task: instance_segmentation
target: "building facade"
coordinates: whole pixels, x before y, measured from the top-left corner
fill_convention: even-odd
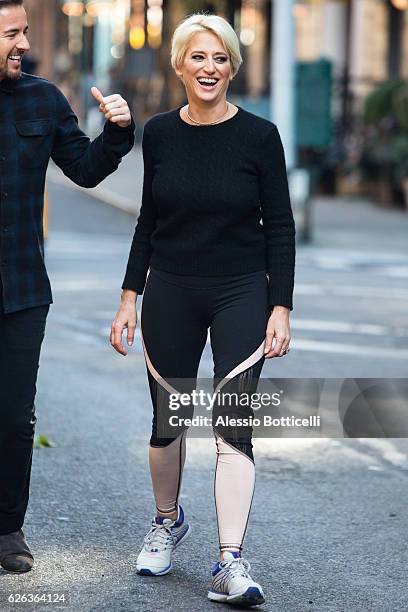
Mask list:
[[[177,23],[188,14],[199,11],[215,12],[227,18],[240,36],[244,64],[231,85],[231,97],[261,114],[267,114],[269,108],[273,7],[273,0],[216,0],[210,3],[193,0],[25,0],[30,22],[30,38],[33,56],[38,60],[38,72],[62,84],[70,94],[79,113],[85,115],[89,106],[89,98],[82,91],[93,80],[103,89],[119,86],[130,99],[135,113],[140,123],[149,115],[181,103],[184,98],[183,88],[170,67],[170,53],[171,35]],[[302,62],[311,62],[326,57],[332,64],[334,81],[333,112],[336,117],[344,116],[346,124],[348,115],[358,112],[365,96],[376,84],[391,76],[408,77],[408,0],[293,0],[296,37],[296,58]]]

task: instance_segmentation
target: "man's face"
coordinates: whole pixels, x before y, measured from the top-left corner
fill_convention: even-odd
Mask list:
[[[9,6],[0,9],[0,81],[6,78],[17,79],[21,76],[21,64],[22,56],[31,48],[26,37],[28,28],[27,21],[27,16],[25,10],[22,6]]]

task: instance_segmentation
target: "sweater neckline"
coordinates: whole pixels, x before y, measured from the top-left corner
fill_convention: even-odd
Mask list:
[[[236,113],[230,118],[218,123],[211,125],[195,125],[188,123],[181,118],[180,113],[181,107],[182,109],[184,105],[177,107],[176,112],[176,117],[179,123],[180,123],[188,127],[186,128],[201,129],[211,129],[218,128],[226,124],[230,124],[233,122],[242,114],[243,110],[239,105],[235,104],[238,109]]]

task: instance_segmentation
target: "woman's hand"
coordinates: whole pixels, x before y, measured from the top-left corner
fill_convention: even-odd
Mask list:
[[[122,342],[122,337],[124,329],[127,329],[127,343],[129,347],[133,344],[137,320],[136,301],[137,295],[134,291],[128,290],[123,290],[121,299],[121,303],[114,320],[111,325],[110,342],[113,348],[119,353],[126,356],[127,352]]]
[[[267,326],[264,353],[266,359],[283,356],[289,352],[289,346],[291,338],[290,332],[289,317],[290,310],[288,308],[281,306],[274,306],[273,310],[269,318]],[[276,341],[274,347],[272,346],[274,337]]]

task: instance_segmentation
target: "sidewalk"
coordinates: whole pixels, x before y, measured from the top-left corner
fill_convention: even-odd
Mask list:
[[[105,179],[101,184],[94,188],[88,189],[77,186],[68,179],[57,166],[52,163],[50,164],[47,175],[47,180],[57,184],[61,184],[84,192],[106,203],[116,207],[126,212],[137,214],[140,207],[143,177],[143,161],[141,148],[137,147],[124,157],[117,171]]]
[[[388,255],[392,258],[399,255],[408,257],[407,237],[408,233],[408,214],[397,209],[381,207],[361,198],[347,198],[319,196],[312,203],[312,241],[308,246],[299,245],[301,252],[308,252],[316,248],[350,254],[361,253],[372,257]],[[48,173],[48,180],[60,184],[65,184],[83,191],[90,195],[124,211],[137,215],[140,207],[143,177],[143,162],[141,148],[137,147],[123,159],[117,171],[105,179],[102,184],[93,189],[84,189],[76,186],[64,176],[60,170],[52,165]]]

